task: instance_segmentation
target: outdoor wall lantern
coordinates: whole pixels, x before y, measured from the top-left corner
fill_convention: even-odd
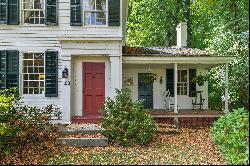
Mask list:
[[[163,82],[163,79],[161,75],[160,80],[160,84],[164,83]]]
[[[68,68],[65,67],[63,71],[62,72],[62,78],[68,78],[69,73],[68,72]]]

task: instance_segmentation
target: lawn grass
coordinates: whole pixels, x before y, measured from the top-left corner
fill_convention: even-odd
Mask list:
[[[69,148],[65,147],[60,150],[60,153],[53,155],[49,156],[46,160],[44,160],[43,164],[57,164],[90,165],[133,165],[137,164],[150,165],[170,165],[193,164],[211,164],[216,165],[225,164],[221,154],[218,147],[214,144],[209,134],[209,128],[204,128],[192,129],[184,128],[177,130],[170,126],[162,126],[158,127],[158,131],[153,141],[146,147],[137,146],[129,147],[123,147],[116,145],[110,145],[107,147],[73,148]]]

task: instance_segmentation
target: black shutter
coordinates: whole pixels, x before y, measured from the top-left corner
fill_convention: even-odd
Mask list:
[[[19,0],[8,0],[8,9],[7,24],[12,25],[18,25],[19,23]]]
[[[6,51],[0,51],[0,89],[5,89],[6,87],[6,56],[7,58],[6,54]]]
[[[7,24],[7,10],[8,12],[7,7],[7,0],[0,0],[0,24]]]
[[[166,72],[166,90],[169,90],[170,92],[171,97],[174,97],[174,69],[167,69]]]
[[[81,0],[71,0],[70,9],[71,7],[70,16],[70,25],[73,26],[81,26],[82,24],[82,11],[81,4]]]
[[[46,51],[45,56],[46,65],[45,70],[45,97],[57,97],[58,95],[58,52],[56,51]]]
[[[0,89],[13,88],[19,88],[19,52],[15,50],[11,50],[9,51],[0,51]]]
[[[58,3],[57,5],[58,0],[46,0],[46,12],[45,10],[46,15],[46,19],[45,24],[48,25],[53,26],[58,25]]]
[[[6,68],[7,69],[6,72],[6,88],[19,88],[19,52],[15,50],[10,50],[12,51],[7,51],[7,55]]]
[[[111,26],[120,26],[120,0],[109,0],[108,5],[109,3],[108,7],[109,5],[108,10],[109,10],[108,15],[109,19],[108,17],[108,25]]]
[[[196,91],[196,81],[194,81],[194,79],[196,76],[196,69],[189,69],[189,97],[195,97],[196,95],[197,94],[193,92]]]

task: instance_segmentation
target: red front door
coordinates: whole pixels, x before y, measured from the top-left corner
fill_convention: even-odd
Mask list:
[[[100,115],[99,111],[104,102],[105,98],[105,63],[83,63],[83,114],[86,115]]]

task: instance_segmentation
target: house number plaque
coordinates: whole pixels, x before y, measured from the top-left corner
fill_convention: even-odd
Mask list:
[[[65,81],[64,85],[70,85],[70,81]]]

